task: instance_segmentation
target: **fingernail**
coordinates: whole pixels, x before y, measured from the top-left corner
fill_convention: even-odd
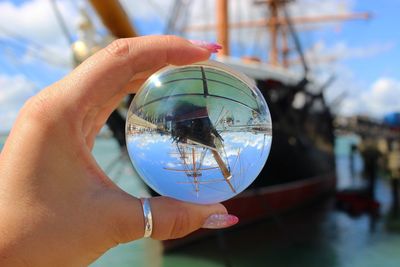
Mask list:
[[[202,228],[213,229],[217,229],[229,227],[234,225],[238,223],[239,219],[236,216],[228,214],[214,214],[210,216],[209,216],[203,225]]]
[[[195,45],[205,49],[212,53],[215,53],[219,51],[223,47],[220,44],[207,42],[206,41],[196,40],[189,40],[191,43]]]

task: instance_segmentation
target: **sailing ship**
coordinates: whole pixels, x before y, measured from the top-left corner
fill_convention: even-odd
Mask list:
[[[216,0],[216,25],[197,25],[197,30],[205,31],[210,29],[217,31],[217,40],[224,48],[219,56],[218,60],[246,74],[255,80],[269,106],[273,124],[273,141],[268,161],[259,176],[249,188],[234,198],[224,203],[228,210],[239,217],[242,225],[269,216],[297,208],[324,195],[334,192],[336,180],[334,149],[334,137],[333,116],[324,96],[324,90],[332,83],[331,79],[321,86],[309,78],[309,69],[298,37],[294,25],[296,19],[289,16],[286,7],[292,0],[276,0],[254,1],[258,4],[266,5],[269,11],[270,17],[264,21],[230,25],[228,17],[229,0]],[[254,58],[240,59],[229,56],[229,27],[242,27],[254,25],[266,27],[269,32],[270,47],[269,62],[265,64]],[[109,1],[89,0],[105,25],[116,38],[138,36],[118,0]],[[182,163],[182,169],[168,169],[173,172],[183,172],[192,179],[194,190],[198,192],[202,173],[207,169],[197,166],[188,167],[190,158],[202,157],[201,149],[205,147],[204,143],[194,142],[187,147],[180,142],[176,142],[176,152]],[[125,146],[124,133],[125,121],[119,112],[115,110],[107,122],[115,137],[123,148]],[[288,70],[288,40],[290,36],[303,68],[303,74],[294,74]],[[222,170],[224,181],[229,184],[229,168],[215,151],[212,145],[207,145],[207,149],[213,153],[216,163],[214,167]],[[346,16],[333,17],[328,19],[343,19],[366,18],[367,14],[350,14]],[[176,1],[173,14],[177,15],[184,5],[183,1]],[[204,234],[204,230],[193,234],[184,240],[176,241],[173,244],[192,239]],[[175,140],[186,138],[176,134]],[[175,23],[176,19],[168,22],[169,27]],[[198,137],[194,132],[192,138],[194,140]],[[319,21],[315,18],[308,21]]]

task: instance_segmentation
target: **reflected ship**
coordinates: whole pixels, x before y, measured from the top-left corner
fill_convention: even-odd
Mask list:
[[[168,196],[187,201],[205,204],[220,202],[235,196],[250,185],[262,169],[270,150],[272,133],[270,113],[265,102],[253,81],[217,62],[209,61],[188,66],[175,67],[169,66],[154,74],[143,86],[134,99],[128,111],[126,130],[128,152],[137,171],[150,187],[162,195]]]

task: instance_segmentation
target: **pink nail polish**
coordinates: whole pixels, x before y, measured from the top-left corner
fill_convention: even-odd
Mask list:
[[[205,41],[195,40],[189,40],[191,43],[195,45],[203,48],[208,50],[209,52],[214,53],[218,52],[221,48],[222,50],[222,46],[216,43],[210,43]]]
[[[217,229],[229,227],[234,225],[238,223],[239,219],[236,216],[228,214],[214,214],[210,216],[209,216],[203,225],[202,228],[211,229]]]

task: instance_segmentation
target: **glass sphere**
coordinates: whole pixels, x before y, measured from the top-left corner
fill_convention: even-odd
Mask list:
[[[248,187],[258,175],[266,162],[270,150],[272,134],[272,127],[270,113],[262,95],[252,80],[220,63],[213,61],[207,61],[185,66],[167,66],[151,76],[143,85],[134,98],[128,112],[126,124],[126,136],[128,152],[135,168],[146,184],[159,194],[185,201],[204,204],[221,202],[238,194]]]

